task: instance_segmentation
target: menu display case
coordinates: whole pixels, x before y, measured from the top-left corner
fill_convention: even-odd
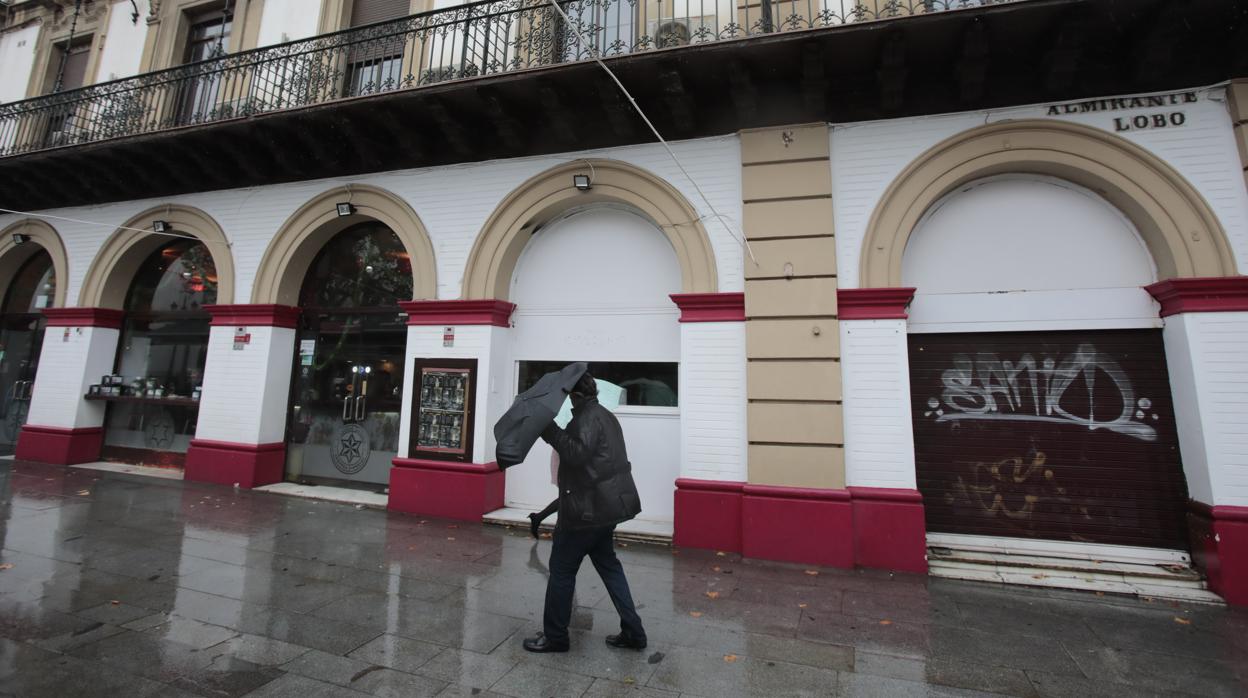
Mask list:
[[[414,366],[414,407],[412,414],[410,457],[467,462],[472,459],[477,375],[477,359],[416,359]]]

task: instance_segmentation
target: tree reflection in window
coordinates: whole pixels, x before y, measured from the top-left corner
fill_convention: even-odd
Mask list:
[[[323,315],[337,315],[336,322],[321,324],[322,335],[331,334],[330,327],[340,328],[334,345],[318,353],[318,359],[313,365],[314,371],[320,371],[335,361],[350,337],[384,325],[399,318],[398,302],[412,299],[413,280],[410,256],[396,234],[382,223],[367,222],[349,228],[337,234],[324,246],[310,265],[300,293],[300,305],[307,311]]]
[[[328,309],[398,307],[398,302],[412,298],[413,282],[410,257],[396,234],[383,224],[371,222],[355,226],[338,234],[325,245],[310,266],[300,294],[301,306],[305,308]]]
[[[211,255],[204,244],[190,240],[180,240],[164,246],[152,254],[139,270],[130,289],[126,303],[126,310],[144,312],[195,311],[217,301],[218,277]]]

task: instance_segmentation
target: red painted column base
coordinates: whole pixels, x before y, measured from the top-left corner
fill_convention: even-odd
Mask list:
[[[1248,507],[1230,506],[1211,506],[1192,500],[1189,504],[1188,520],[1194,564],[1205,573],[1210,590],[1222,596],[1231,606],[1248,606]]]
[[[742,555],[754,558],[848,568],[854,567],[852,532],[852,508],[848,491],[765,486],[745,484],[743,488],[742,517]]]
[[[249,444],[193,439],[186,454],[184,480],[250,488],[281,482],[283,478],[286,444],[281,442],[265,444]]]
[[[42,426],[27,424],[20,431],[15,453],[15,459],[53,464],[68,465],[92,462],[99,460],[104,438],[104,431],[102,427],[69,428]]]
[[[921,573],[927,573],[925,520],[921,494],[914,490],[874,488],[814,489],[751,485],[746,483],[681,479],[676,481],[674,535],[675,546],[738,552],[748,557],[847,568],[855,566]]]
[[[738,552],[742,549],[742,493],[743,483],[689,479],[677,479],[674,503],[674,525],[673,544],[679,547],[686,547]]]
[[[915,490],[861,487],[849,487],[853,510],[854,555],[856,564],[863,567],[920,573],[927,573],[925,514],[921,494]]]
[[[391,470],[388,509],[405,513],[469,521],[480,521],[484,514],[503,507],[505,476],[495,463],[479,464],[450,462],[405,458],[395,458]]]

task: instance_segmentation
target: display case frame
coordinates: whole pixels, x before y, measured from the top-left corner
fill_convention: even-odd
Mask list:
[[[452,359],[418,358],[413,361],[412,401],[408,451],[411,458],[460,462],[472,462],[474,447],[478,361],[474,359]],[[436,435],[431,431],[434,427],[440,432]],[[444,419],[450,423],[436,423]]]

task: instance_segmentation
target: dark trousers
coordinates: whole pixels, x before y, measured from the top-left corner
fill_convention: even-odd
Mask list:
[[[584,558],[588,556],[602,580],[621,619],[621,631],[631,637],[644,641],[646,636],[632,598],[622,565],[616,555],[613,545],[614,525],[596,528],[572,530],[556,528],[553,537],[553,545],[549,563],[550,573],[546,593],[543,623],[545,637],[553,644],[565,644],[569,642],[568,628],[571,618],[576,576]]]

